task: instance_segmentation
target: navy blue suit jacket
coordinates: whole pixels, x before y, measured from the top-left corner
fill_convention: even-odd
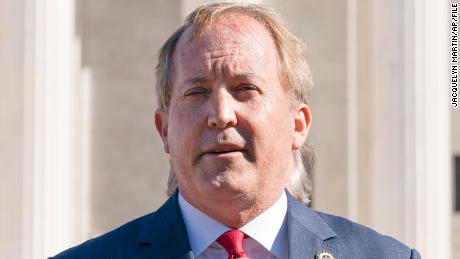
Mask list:
[[[421,258],[417,251],[409,248],[395,239],[380,234],[368,228],[343,218],[318,212],[300,203],[288,193],[288,206],[287,219],[289,243],[289,259],[314,259],[318,253],[325,251],[333,255],[335,259],[343,258],[350,259],[377,259]],[[51,258],[60,259],[86,259],[97,258],[126,259],[131,258],[190,259],[194,258],[178,203],[178,195],[176,191],[157,211],[134,220],[110,232],[65,251]]]

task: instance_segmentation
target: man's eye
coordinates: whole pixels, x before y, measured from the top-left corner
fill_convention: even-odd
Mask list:
[[[239,85],[236,90],[239,91],[255,91],[259,90],[253,85],[249,84],[241,84],[243,85]]]
[[[200,87],[196,87],[198,88],[194,88],[187,90],[189,91],[186,91],[184,95],[186,96],[190,96],[206,94],[209,92],[206,88]]]

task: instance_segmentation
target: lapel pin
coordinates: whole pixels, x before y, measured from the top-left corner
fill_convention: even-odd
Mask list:
[[[316,255],[316,259],[334,259],[334,257],[328,252],[321,252]]]

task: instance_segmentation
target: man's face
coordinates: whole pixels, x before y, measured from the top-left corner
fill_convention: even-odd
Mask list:
[[[166,152],[170,154],[170,161],[177,178],[181,193],[190,200],[211,198],[220,199],[238,198],[242,195],[263,195],[270,192],[280,193],[285,186],[293,151],[301,145],[294,136],[296,130],[295,111],[290,110],[287,96],[281,84],[278,73],[276,48],[268,31],[260,24],[247,16],[229,17],[217,20],[203,35],[191,40],[193,28],[187,29],[178,41],[173,58],[173,72],[170,107],[168,113],[157,113],[156,118],[157,127],[163,139]]]

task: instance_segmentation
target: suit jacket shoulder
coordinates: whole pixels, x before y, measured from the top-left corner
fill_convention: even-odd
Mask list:
[[[293,197],[288,192],[288,216],[287,214],[290,258],[315,258],[316,255],[322,252],[327,252],[335,257],[333,258],[376,259],[421,258],[418,253],[395,239],[382,235],[371,229],[341,217],[331,215],[319,212],[301,204]]]
[[[148,220],[153,217],[154,213],[151,213],[127,223],[113,230],[98,237],[89,240],[77,246],[71,248],[53,257],[57,259],[66,258],[72,259],[87,258],[130,258],[137,243],[138,236],[142,231]]]
[[[83,259],[110,258],[114,259],[121,258],[125,259],[134,258],[192,258],[191,254],[191,250],[182,217],[178,207],[177,193],[172,196],[156,211],[127,223],[116,229],[67,250],[51,258],[60,259]]]
[[[341,217],[320,212],[307,208],[319,216],[320,220],[324,221],[334,233],[334,235],[324,240],[322,244],[322,250],[331,252],[337,258],[380,258],[421,258],[420,254],[415,249],[411,249],[407,246],[399,241],[391,237],[383,235],[369,228]],[[313,224],[311,222],[307,225]]]

